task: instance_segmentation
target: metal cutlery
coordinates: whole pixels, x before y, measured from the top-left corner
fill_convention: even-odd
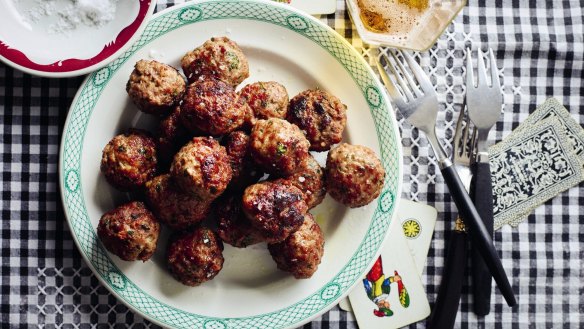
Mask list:
[[[453,199],[469,230],[469,234],[473,244],[481,254],[508,304],[512,306],[516,304],[515,296],[504,270],[497,252],[493,244],[492,240],[452,164],[437,138],[435,128],[438,106],[437,95],[429,79],[421,68],[407,52],[390,50],[391,58],[387,55],[383,56],[393,74],[395,81],[392,80],[378,60],[379,70],[390,96],[401,113],[408,122],[426,134],[434,152],[442,174]],[[408,72],[398,54],[404,59],[412,73]]]
[[[476,85],[474,80],[472,50],[467,49],[466,63],[467,67],[466,74],[466,97],[468,114],[478,133],[476,158],[471,165],[471,169],[474,175],[471,190],[471,197],[490,237],[493,235],[493,201],[491,176],[487,146],[488,133],[500,116],[502,105],[502,95],[495,58],[492,49],[489,50],[490,58],[490,85],[487,79],[487,74],[482,52],[478,49]],[[476,315],[483,316],[490,312],[491,284],[492,280],[486,265],[476,248],[471,248],[472,262],[473,309]]]
[[[428,329],[446,329],[453,328],[460,300],[462,288],[467,261],[467,237],[464,223],[460,217],[456,218],[455,226],[448,242],[444,268],[440,285],[434,307],[430,316],[428,324]],[[456,169],[465,187],[468,191],[471,180],[470,161],[474,148],[476,138],[476,134],[470,131],[470,123],[465,113],[465,104],[463,104],[457,123],[454,137],[452,158]]]

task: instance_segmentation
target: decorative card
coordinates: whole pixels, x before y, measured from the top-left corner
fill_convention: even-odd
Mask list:
[[[401,225],[417,269],[420,276],[422,275],[425,265],[437,218],[437,212],[435,208],[424,204],[402,199],[399,204],[397,215]]]
[[[397,211],[397,218],[401,224],[407,243],[412,255],[418,273],[421,276],[424,270],[427,256],[436,223],[437,216],[437,212],[435,208],[424,204],[411,201],[405,199],[401,199]],[[342,310],[352,312],[351,305],[347,297],[339,302],[339,306]]]
[[[570,138],[566,132],[566,127],[558,117],[552,116],[540,122],[514,132],[503,141],[489,148],[493,187],[494,229],[500,229],[505,223],[516,227],[535,208],[565,190],[581,182],[584,178],[584,172],[581,157],[576,154],[574,140]]]
[[[381,255],[371,269],[362,280],[361,284],[357,285],[349,295],[349,299],[360,328],[375,329],[385,329],[398,328],[424,319],[430,315],[430,307],[414,261],[409,251],[408,245],[399,221],[393,219],[391,223],[392,227],[384,248]]]

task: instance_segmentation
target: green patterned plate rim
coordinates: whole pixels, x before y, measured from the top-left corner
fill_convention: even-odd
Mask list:
[[[229,328],[276,328],[298,326],[327,311],[355,285],[368,269],[380,252],[396,209],[401,190],[401,145],[397,123],[382,86],[367,63],[344,38],[320,21],[286,5],[265,1],[241,0],[223,0],[219,1],[195,1],[172,7],[154,15],[139,40],[127,51],[107,66],[88,76],[73,100],[66,122],[61,146],[59,175],[62,198],[68,223],[74,239],[84,259],[103,284],[126,305],[156,323],[167,327],[216,329]],[[385,184],[365,237],[347,264],[327,283],[315,293],[285,308],[272,312],[246,317],[211,317],[181,310],[155,299],[126,277],[112,261],[98,241],[87,211],[81,180],[82,147],[91,115],[103,90],[116,71],[138,50],[158,38],[173,30],[189,24],[219,19],[235,19],[259,21],[283,27],[308,39],[324,49],[341,64],[353,79],[367,101],[375,126],[381,154],[382,163],[387,173]]]

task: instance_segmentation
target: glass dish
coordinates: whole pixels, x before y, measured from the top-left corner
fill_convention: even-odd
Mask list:
[[[391,32],[375,32],[366,28],[362,20],[362,11],[358,4],[359,0],[346,0],[351,18],[357,29],[357,31],[363,42],[373,45],[380,46],[378,45],[421,51],[429,49],[466,4],[466,0],[447,0],[443,1],[435,0],[429,0],[429,7],[424,9],[423,13],[418,16],[418,24],[414,24],[407,31]],[[378,0],[380,3],[385,2],[389,3],[402,2],[404,0]]]

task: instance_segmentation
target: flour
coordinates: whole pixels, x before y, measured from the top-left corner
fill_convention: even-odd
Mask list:
[[[37,23],[42,17],[50,16],[54,14],[54,1],[37,1],[37,6],[33,7],[33,8],[28,10],[26,16],[29,22],[33,23]]]
[[[48,25],[48,32],[52,34],[67,34],[75,30],[81,26],[94,27],[101,27],[114,19],[118,0],[38,0],[33,4],[29,4],[27,8],[23,8],[23,1],[15,1],[20,3],[20,10],[27,22],[32,25],[39,24],[41,20],[50,21]]]

